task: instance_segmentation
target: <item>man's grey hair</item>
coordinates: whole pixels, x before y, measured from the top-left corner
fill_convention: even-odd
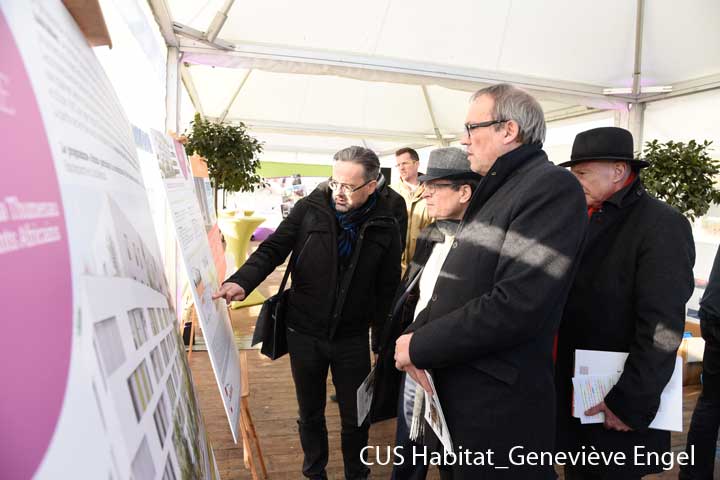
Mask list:
[[[378,178],[380,170],[380,164],[378,156],[372,150],[359,146],[351,146],[338,151],[334,156],[334,161],[339,161],[350,162],[362,165],[364,172],[364,180],[367,181],[374,180]]]
[[[518,140],[523,144],[541,144],[545,141],[546,127],[543,110],[539,103],[535,98],[525,91],[510,84],[497,84],[477,91],[471,98],[471,103],[484,95],[489,95],[494,101],[492,118],[496,120],[514,120],[519,126]],[[499,129],[501,125],[495,125],[495,129]]]

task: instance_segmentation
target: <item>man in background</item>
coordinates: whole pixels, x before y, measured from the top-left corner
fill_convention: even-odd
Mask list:
[[[431,223],[423,196],[424,187],[419,180],[419,157],[417,151],[407,147],[396,150],[396,165],[400,179],[390,186],[404,198],[407,209],[407,228],[405,234],[405,245],[401,262],[403,274],[415,252],[415,245],[420,231]]]

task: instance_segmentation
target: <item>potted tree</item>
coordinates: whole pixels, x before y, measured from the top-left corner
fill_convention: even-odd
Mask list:
[[[692,221],[706,213],[712,204],[720,202],[720,190],[714,187],[715,177],[720,171],[719,162],[709,157],[708,148],[712,142],[706,140],[701,143],[691,140],[687,143],[670,141],[661,144],[657,139],[646,143],[643,151],[644,159],[650,163],[650,167],[642,170],[641,178],[648,192],[676,208]]]
[[[216,212],[218,202],[217,195],[220,188],[225,192],[251,192],[263,184],[263,179],[257,172],[260,163],[258,156],[262,151],[263,147],[259,141],[248,134],[245,124],[241,122],[237,124],[215,123],[204,119],[197,112],[189,132],[184,132],[187,138],[186,149],[190,154],[196,153],[207,160],[208,171],[214,194],[214,201]]]

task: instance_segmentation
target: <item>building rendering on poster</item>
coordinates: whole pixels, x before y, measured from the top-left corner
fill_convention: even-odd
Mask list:
[[[190,171],[184,149],[178,141],[155,130],[151,130],[149,134],[153,145],[154,155],[166,188],[168,202],[174,221],[177,239],[205,341],[234,439],[237,443],[238,436],[240,405],[240,373],[239,358],[230,321],[224,300],[212,300],[212,293],[217,290],[220,281],[207,236],[205,224],[194,188],[194,180]],[[137,150],[145,163],[147,153],[142,149]]]
[[[0,1],[0,119],[5,159],[0,177],[0,269],[3,273],[0,316],[8,343],[0,350],[0,426],[0,462],[3,479],[109,478],[164,479],[217,478],[217,470],[200,413],[182,343],[175,327],[173,310],[130,127],[96,58],[61,1]]]

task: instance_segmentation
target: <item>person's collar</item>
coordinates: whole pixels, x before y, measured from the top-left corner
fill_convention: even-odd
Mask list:
[[[497,175],[506,174],[511,171],[515,170],[527,160],[537,154],[542,149],[541,145],[533,144],[524,144],[498,157],[488,173],[488,175]]]
[[[635,186],[640,183],[638,172],[632,171],[630,175],[626,180],[623,185],[623,187],[612,195],[606,200],[602,203],[608,203],[613,205],[619,208],[621,208],[625,202],[627,194],[635,190]]]
[[[406,181],[401,178],[402,183],[409,191],[413,192],[419,188],[421,184],[421,182],[419,182],[416,178],[417,183],[415,184],[414,185]]]

